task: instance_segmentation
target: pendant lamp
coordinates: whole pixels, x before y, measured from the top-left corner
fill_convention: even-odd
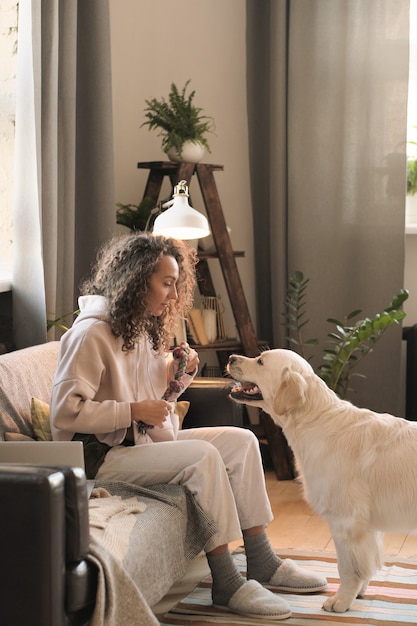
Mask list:
[[[187,183],[185,180],[181,180],[174,188],[174,192],[171,200],[163,204],[163,208],[169,207],[166,211],[162,212],[156,219],[154,223],[153,230],[154,234],[162,235],[184,240],[196,240],[210,235],[210,230],[207,218],[199,212],[190,206],[188,201],[189,195]]]

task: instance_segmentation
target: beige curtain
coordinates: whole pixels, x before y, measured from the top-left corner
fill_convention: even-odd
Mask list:
[[[19,4],[19,38],[17,82],[13,294],[15,340],[18,348],[46,341],[46,319],[73,311],[76,307],[79,281],[88,274],[98,246],[115,232],[115,209],[113,167],[109,9],[107,0],[70,1],[60,0],[22,0]]]
[[[403,285],[404,258],[406,110],[407,103],[409,4],[406,0],[272,0],[263,3],[248,0],[248,102],[251,148],[251,165],[257,263],[259,335],[268,338],[273,347],[285,347],[285,330],[283,326],[284,297],[288,278],[297,269],[310,279],[307,303],[309,322],[305,335],[321,340],[312,363],[319,366],[327,335],[333,329],[326,321],[328,317],[342,318],[354,309],[362,309],[362,315],[373,315],[384,308]],[[400,383],[401,330],[391,328],[360,368],[367,380],[357,379],[349,398],[356,404],[398,414],[401,406]]]

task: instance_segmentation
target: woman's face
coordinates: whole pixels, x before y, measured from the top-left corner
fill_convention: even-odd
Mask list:
[[[161,259],[156,270],[152,275],[150,281],[150,286],[148,296],[148,310],[151,315],[160,316],[168,306],[170,301],[177,298],[176,284],[179,276],[179,270],[177,262],[172,256],[164,255]]]

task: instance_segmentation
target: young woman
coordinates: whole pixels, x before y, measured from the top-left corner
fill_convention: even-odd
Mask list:
[[[184,242],[149,234],[134,234],[112,240],[101,250],[91,278],[83,286],[79,302],[80,314],[69,331],[61,339],[60,355],[51,400],[52,431],[55,440],[82,439],[85,445],[87,475],[102,480],[122,480],[142,486],[164,483],[182,484],[187,486],[205,512],[216,524],[218,529],[205,548],[213,579],[212,596],[214,604],[244,615],[275,620],[288,618],[291,612],[288,602],[262,585],[279,590],[298,592],[322,591],[328,582],[322,576],[303,570],[289,559],[281,560],[273,551],[264,529],[273,517],[266,490],[258,441],[250,430],[231,427],[196,428],[179,431],[174,401],[196,374],[199,361],[197,352],[184,343],[174,356],[168,349],[179,316],[184,316],[192,305],[195,282],[196,253]],[[247,581],[241,576],[229,552],[228,543],[243,536],[247,559]]]

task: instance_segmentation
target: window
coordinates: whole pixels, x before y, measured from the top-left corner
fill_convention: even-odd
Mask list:
[[[410,0],[410,59],[409,82],[408,111],[408,124],[407,137],[408,141],[412,141],[417,143],[417,0]],[[410,156],[417,156],[417,146],[409,145],[407,152]]]
[[[12,263],[13,224],[12,220],[13,206],[13,176],[14,154],[15,108],[16,73],[17,59],[17,40],[18,2],[14,0],[0,0],[0,11],[1,15],[0,26],[0,141],[1,145],[0,158],[0,277],[11,273]]]
[[[408,106],[407,127],[407,146],[408,168],[408,178],[415,181],[417,174],[417,70],[417,0],[410,0],[410,49],[409,72]],[[412,194],[408,194],[406,198],[406,234],[417,234],[417,193]]]

